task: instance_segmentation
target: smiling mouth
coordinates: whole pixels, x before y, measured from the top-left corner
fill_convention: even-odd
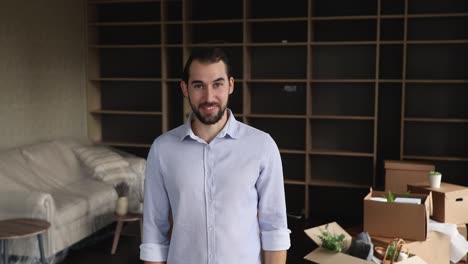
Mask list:
[[[205,105],[201,105],[200,108],[202,110],[205,112],[211,112],[215,110],[218,106],[217,104],[203,104]]]

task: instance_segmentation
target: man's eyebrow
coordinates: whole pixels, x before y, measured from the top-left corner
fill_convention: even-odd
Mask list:
[[[200,80],[193,80],[189,83],[192,84],[204,84],[204,82]],[[225,81],[225,78],[221,77],[216,79],[213,81],[213,83],[218,82]]]
[[[204,83],[200,80],[193,80],[192,79],[191,84],[202,84]]]

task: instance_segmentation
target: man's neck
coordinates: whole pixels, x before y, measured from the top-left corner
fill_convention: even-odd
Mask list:
[[[193,116],[194,118],[191,124],[192,132],[207,143],[210,143],[222,129],[223,129],[227,122],[229,117],[228,110],[226,110],[223,116],[217,123],[210,125],[203,124],[194,114]]]

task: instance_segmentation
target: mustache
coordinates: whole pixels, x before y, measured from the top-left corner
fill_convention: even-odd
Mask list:
[[[200,104],[199,107],[206,107],[219,106],[219,105],[218,103],[210,102],[207,102]]]

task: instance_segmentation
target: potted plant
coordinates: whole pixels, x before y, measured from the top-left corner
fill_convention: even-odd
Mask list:
[[[394,194],[389,190],[385,193],[384,198],[388,199],[387,200],[387,202],[394,202],[395,200]]]
[[[325,230],[321,230],[321,234],[322,233],[319,237],[322,243],[322,247],[335,252],[338,253],[343,252],[345,248],[345,244],[344,239],[345,239],[345,235],[341,234],[340,235],[334,234],[329,232],[327,228]]]
[[[120,216],[125,215],[128,211],[128,202],[129,186],[127,182],[123,181],[122,181],[113,186],[118,196],[118,198],[116,204],[115,213]]]
[[[440,172],[436,171],[430,171],[428,174],[429,183],[431,188],[440,188],[442,174]]]

